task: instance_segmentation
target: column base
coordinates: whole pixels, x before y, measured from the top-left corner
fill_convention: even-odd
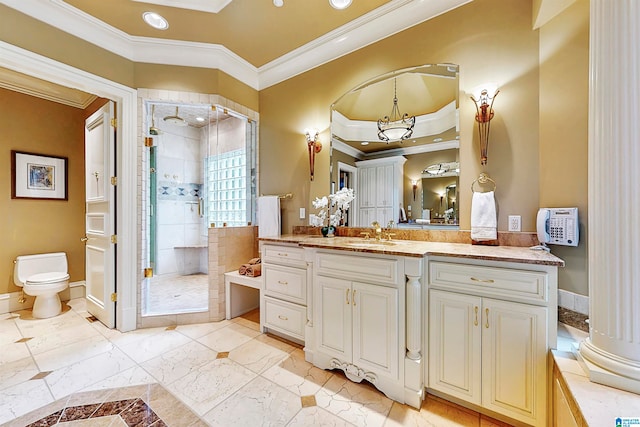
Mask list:
[[[591,381],[597,383],[638,394],[640,394],[640,367],[637,362],[622,358],[602,350],[594,346],[588,338],[585,341],[581,342],[579,348],[574,347],[573,351],[577,359],[585,372]]]

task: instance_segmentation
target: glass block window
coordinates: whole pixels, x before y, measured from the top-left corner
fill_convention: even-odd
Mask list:
[[[246,153],[244,149],[240,149],[209,157],[205,159],[207,171],[207,189],[208,195],[207,216],[209,224],[213,223],[218,227],[223,226],[225,222],[227,226],[244,226],[252,219],[247,219],[247,170]]]

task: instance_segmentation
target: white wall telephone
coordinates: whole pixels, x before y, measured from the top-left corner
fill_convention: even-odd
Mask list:
[[[542,208],[538,210],[537,219],[537,233],[540,243],[545,243],[570,246],[577,246],[579,241],[579,231],[578,208]]]

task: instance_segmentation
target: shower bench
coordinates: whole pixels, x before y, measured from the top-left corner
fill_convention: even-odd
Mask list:
[[[225,295],[226,317],[227,320],[241,315],[260,307],[260,291],[262,284],[262,276],[252,277],[238,274],[238,270],[224,273],[225,289]]]

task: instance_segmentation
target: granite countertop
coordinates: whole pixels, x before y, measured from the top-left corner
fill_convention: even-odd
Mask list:
[[[545,251],[539,250],[533,250],[527,247],[471,245],[473,244],[406,240],[376,241],[372,239],[368,239],[353,237],[340,237],[326,238],[316,235],[304,235],[292,234],[286,235],[259,238],[263,242],[286,243],[296,244],[303,247],[319,248],[341,250],[354,252],[379,253],[391,255],[415,257],[434,256],[443,256],[531,264],[558,266],[564,266],[563,260]]]

